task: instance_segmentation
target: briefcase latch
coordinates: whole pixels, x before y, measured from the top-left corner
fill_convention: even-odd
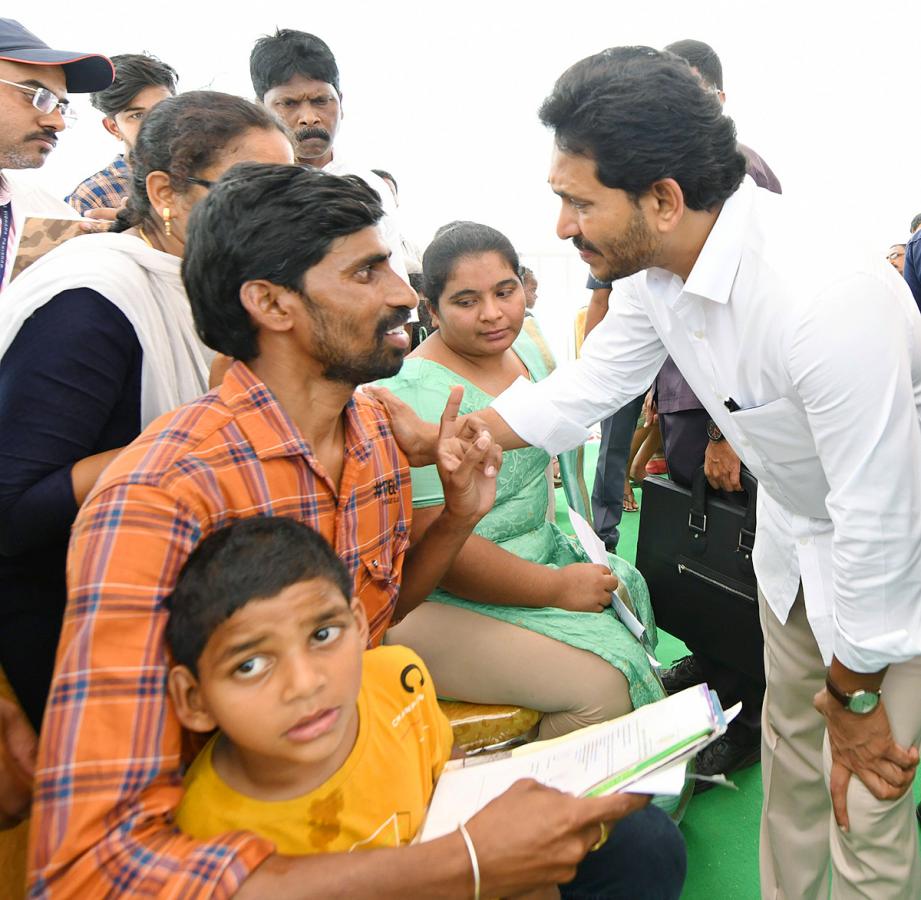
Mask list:
[[[692,510],[689,515],[688,522],[688,527],[695,539],[706,532],[707,528],[707,517],[706,513],[696,513]]]
[[[755,532],[744,528],[740,529],[737,551],[744,554],[747,558],[751,556],[753,552],[755,537]]]

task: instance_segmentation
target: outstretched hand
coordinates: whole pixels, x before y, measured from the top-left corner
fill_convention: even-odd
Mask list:
[[[362,393],[378,401],[385,407],[390,418],[390,425],[395,439],[402,452],[407,456],[410,466],[421,467],[436,463],[439,437],[439,429],[431,423],[423,421],[411,407],[386,388],[374,385],[363,385],[361,389]]]
[[[458,434],[458,414],[464,391],[463,386],[452,386],[439,424],[436,449],[436,464],[444,492],[445,510],[456,518],[476,522],[491,509],[495,499],[497,475],[501,466],[502,449],[493,441],[488,431],[471,425],[469,416],[465,421],[463,437]]]

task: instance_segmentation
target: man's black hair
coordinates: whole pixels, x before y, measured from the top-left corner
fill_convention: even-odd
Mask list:
[[[395,191],[398,191],[398,183],[392,174],[385,170],[381,169],[370,169],[373,173],[383,180],[391,182],[393,184]]]
[[[115,78],[111,85],[103,90],[90,94],[90,103],[107,117],[111,118],[129,107],[136,96],[147,87],[160,86],[165,88],[173,95],[177,94],[177,73],[172,67],[150,54],[122,54],[111,57],[115,72]]]
[[[347,601],[351,599],[352,583],[345,566],[322,536],[304,524],[287,517],[253,517],[234,522],[215,531],[199,543],[184,564],[175,587],[163,603],[170,612],[165,634],[167,643],[176,663],[186,666],[198,677],[197,664],[208,641],[216,628],[253,600],[271,598],[293,584],[317,578],[327,579],[339,589]]]
[[[921,223],[921,212],[913,217],[910,224],[910,233],[913,233],[918,227]]]
[[[635,201],[659,179],[674,178],[680,186],[688,209],[709,210],[733,194],[745,175],[746,160],[736,147],[736,131],[732,120],[724,115],[717,96],[706,92],[684,61],[667,52],[645,47],[615,47],[582,60],[564,72],[539,110],[542,123],[554,130],[556,143],[561,151],[594,160],[598,179],[605,186],[624,190]]]
[[[278,29],[274,35],[265,35],[256,41],[250,56],[250,71],[253,88],[257,98],[262,101],[266,92],[273,88],[288,83],[296,74],[308,79],[331,84],[340,96],[339,72],[335,58],[328,45],[320,38],[312,34],[292,29]]]
[[[383,215],[379,194],[356,176],[337,176],[319,170],[292,165],[242,163],[232,167],[197,205],[190,216],[181,271],[200,338],[212,349],[245,362],[258,355],[258,330],[241,303],[240,289],[246,281],[265,280],[298,293],[302,292],[305,271],[320,262],[336,239],[375,225]]]
[[[723,90],[723,75],[721,62],[715,50],[709,45],[701,41],[690,39],[684,39],[665,46],[666,50],[682,58],[692,67],[697,69],[702,79],[708,86]]]

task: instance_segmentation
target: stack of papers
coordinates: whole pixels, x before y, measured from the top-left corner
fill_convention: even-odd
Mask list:
[[[557,739],[529,744],[508,752],[450,761],[439,778],[420,837],[424,842],[450,833],[519,780],[527,777],[576,796],[599,796],[619,791],[679,794],[684,783],[686,761],[726,730],[726,719],[716,694],[701,684],[611,721],[581,729]]]

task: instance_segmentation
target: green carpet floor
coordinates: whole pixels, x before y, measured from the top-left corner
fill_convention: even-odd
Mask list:
[[[762,786],[760,764],[732,776],[738,791],[717,787],[692,799],[681,826],[688,849],[688,875],[682,900],[713,900],[718,897],[733,900],[755,900],[759,899],[758,844]],[[631,562],[635,562],[636,547],[641,513],[625,513],[621,523],[618,553]],[[688,653],[682,641],[659,629],[658,657],[665,666]],[[586,483],[591,490],[598,450],[597,442],[586,445]],[[557,521],[561,528],[571,533],[566,515],[566,501],[562,490],[557,490]],[[914,784],[915,800],[921,800],[921,773]],[[637,499],[642,506],[642,490],[635,489]]]

